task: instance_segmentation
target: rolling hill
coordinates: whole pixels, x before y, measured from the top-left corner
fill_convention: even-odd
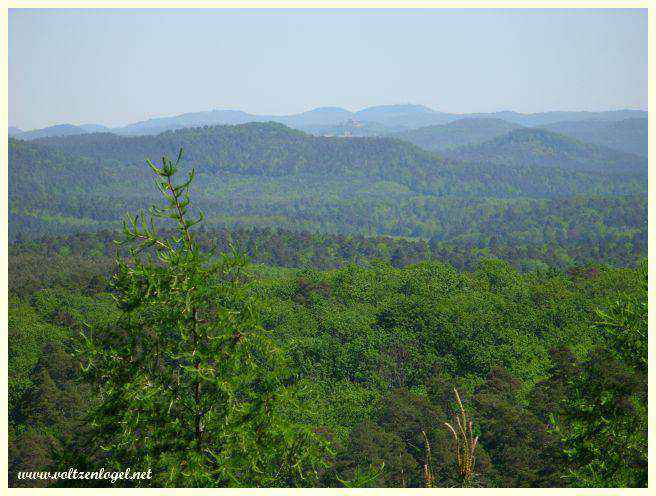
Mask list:
[[[197,205],[206,212],[210,225],[276,227],[298,230],[449,239],[490,229],[502,233],[507,209],[513,210],[513,227],[531,233],[532,243],[546,233],[538,234],[545,226],[544,211],[556,211],[563,202],[575,199],[581,211],[594,211],[601,198],[608,209],[599,219],[626,230],[626,220],[611,220],[610,214],[630,210],[630,231],[644,228],[638,221],[646,189],[646,160],[540,130],[517,130],[478,146],[450,150],[447,158],[396,138],[332,138],[312,136],[277,123],[252,123],[230,126],[210,126],[169,131],[156,135],[126,137],[106,132],[29,140],[9,139],[11,235],[32,236],[45,233],[65,233],[117,227],[123,213],[148,206],[156,193],[145,159],[177,154],[179,147],[186,149],[184,168],[195,167],[198,174],[193,193]],[[599,229],[593,214],[580,221],[591,230]]]
[[[549,182],[557,182],[571,177],[572,173],[593,174],[582,193],[599,186],[613,191],[624,188],[618,183],[608,181],[607,176],[625,173],[631,178],[644,176],[647,161],[643,158],[593,145],[547,131],[536,129],[518,129],[479,145],[461,147],[444,151],[445,158],[398,139],[381,137],[351,138],[333,138],[312,136],[277,123],[250,123],[231,126],[210,126],[177,130],[150,136],[124,137],[109,133],[99,133],[39,139],[34,141],[34,145],[63,154],[95,161],[99,167],[122,167],[124,174],[131,170],[140,171],[145,158],[176,154],[180,146],[185,149],[187,163],[210,175],[226,173],[265,177],[308,175],[352,178],[359,177],[399,183],[418,193],[468,195],[474,184],[476,192],[489,196],[506,196],[510,190],[530,196],[553,196],[551,187],[540,193],[540,181],[546,178],[543,168],[551,168]],[[482,183],[479,177],[467,175],[464,171],[473,167],[486,177],[494,174],[499,178],[508,176],[507,180],[496,179],[491,183]],[[523,175],[536,173],[530,184],[524,184]],[[571,192],[573,188],[567,187],[563,192]]]
[[[595,120],[613,122],[634,118],[647,118],[647,111],[631,109],[622,109],[620,110],[600,111],[596,112],[584,111],[554,111],[534,113],[522,113],[511,111],[504,111],[489,113],[481,113],[469,114],[468,117],[476,118],[483,117],[489,117],[502,119],[512,123],[527,127],[540,127],[559,122],[567,121],[571,122]]]
[[[329,137],[365,137],[388,136],[402,129],[398,127],[393,128],[373,121],[367,122],[358,121],[355,119],[350,119],[340,124],[323,125],[325,124],[299,126],[298,129],[313,135]]]
[[[392,134],[390,136],[407,141],[427,150],[440,151],[465,145],[478,144],[505,134],[520,127],[501,119],[487,118],[470,118],[461,119],[442,125],[428,126]]]
[[[645,158],[581,141],[542,129],[522,128],[477,145],[470,145],[444,151],[445,155],[464,161],[518,167],[546,167],[579,172],[597,172],[601,174],[646,174],[647,163]]]
[[[428,125],[443,124],[456,119],[456,114],[449,114],[436,111],[422,105],[404,104],[397,105],[384,105],[369,107],[356,112],[354,116],[357,120],[365,122],[375,122],[390,127],[399,127],[410,129]]]
[[[10,136],[25,140],[30,140],[42,138],[64,136],[70,136],[98,132],[104,132],[109,131],[107,127],[98,124],[78,125],[80,126],[69,124],[60,124],[40,129],[28,131],[22,131],[18,128],[14,128],[14,132],[10,132]]]
[[[108,133],[101,133],[34,140],[34,145],[64,153],[96,160],[99,164],[114,163],[129,166],[143,163],[145,157],[157,157],[163,154],[174,155],[180,147],[184,147],[187,162],[198,167],[201,171],[214,174],[222,172],[266,176],[280,176],[298,174],[325,174],[398,179],[417,180],[435,173],[441,165],[451,161],[440,158],[403,141],[384,138],[332,138],[312,136],[277,123],[252,123],[230,126],[210,126],[169,131],[153,136],[124,137]]]
[[[648,146],[648,122],[646,118],[632,118],[616,121],[593,120],[577,121],[567,121],[554,123],[543,126],[544,129],[565,135],[587,142],[603,146],[627,153],[631,153],[646,157]]]

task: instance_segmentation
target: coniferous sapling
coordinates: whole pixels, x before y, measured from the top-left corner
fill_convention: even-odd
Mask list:
[[[189,191],[194,175],[193,169],[185,182],[177,184],[174,179],[182,156],[182,149],[175,163],[164,156],[159,167],[148,161],[165,202],[161,208],[151,207],[149,216],[128,217],[124,225],[125,243],[130,254],[119,260],[112,286],[122,317],[112,328],[88,329],[83,335],[81,354],[87,378],[100,386],[101,395],[91,415],[95,441],[106,450],[107,462],[119,469],[152,470],[156,477],[150,484],[160,486],[280,486],[309,485],[323,459],[325,443],[311,428],[292,421],[288,412],[296,410],[293,387],[288,386],[291,373],[278,346],[261,325],[260,314],[264,304],[249,276],[246,257],[235,250],[218,255],[202,252],[194,237],[193,226],[202,221],[202,215],[192,218]],[[157,229],[168,221],[176,226],[171,237],[162,236]]]

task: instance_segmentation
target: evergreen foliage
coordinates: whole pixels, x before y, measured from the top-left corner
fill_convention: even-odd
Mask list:
[[[152,207],[150,221],[129,216],[125,226],[125,241],[131,243],[129,260],[118,260],[118,269],[111,286],[122,314],[115,324],[83,333],[84,347],[80,353],[86,375],[97,385],[97,403],[88,414],[94,430],[92,440],[107,451],[105,460],[113,466],[148,466],[156,475],[154,484],[192,486],[261,486],[306,484],[322,460],[324,440],[288,414],[294,391],[289,385],[293,377],[278,346],[262,328],[258,296],[252,289],[245,257],[235,251],[216,258],[200,250],[191,228],[203,218],[190,219],[189,186],[193,178],[193,170],[187,180],[176,185],[174,178],[182,152],[175,163],[164,157],[160,168],[148,163],[157,176],[157,184],[166,201],[164,208]],[[175,234],[167,239],[160,236],[154,219],[171,220],[176,226]]]

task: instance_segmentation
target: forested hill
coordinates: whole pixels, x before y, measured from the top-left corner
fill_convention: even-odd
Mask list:
[[[108,133],[100,133],[34,140],[32,144],[46,146],[51,149],[102,161],[110,161],[126,165],[142,165],[145,157],[159,158],[162,154],[176,155],[180,147],[184,148],[186,162],[196,166],[203,172],[227,171],[236,173],[275,176],[304,173],[315,174],[345,174],[363,176],[402,176],[415,175],[424,176],[433,172],[443,164],[454,162],[433,155],[408,143],[386,138],[332,138],[312,136],[277,123],[252,123],[230,126],[209,126],[171,131],[152,136],[124,137]]]
[[[640,177],[646,172],[646,159],[582,142],[543,130],[519,129],[477,146],[470,146],[449,151],[450,159],[446,159],[399,140],[387,138],[332,138],[312,136],[276,123],[251,123],[234,126],[216,126],[169,131],[155,136],[123,137],[108,133],[98,133],[36,140],[31,143],[47,154],[54,150],[72,156],[96,161],[96,167],[117,166],[132,166],[141,171],[144,157],[158,157],[164,154],[175,155],[181,146],[185,149],[186,162],[204,173],[228,172],[247,175],[276,176],[303,174],[375,178],[397,182],[422,193],[461,194],[467,192],[489,196],[506,196],[510,190],[517,196],[551,196],[558,193],[548,186],[540,187],[540,181],[558,182],[576,172],[593,173],[597,176],[585,177],[596,193],[603,193],[608,184],[604,174],[619,172]],[[635,192],[620,185],[618,189],[612,186],[608,193],[623,194]],[[498,178],[492,188],[487,188],[480,180],[488,181],[490,176]],[[564,195],[588,192],[565,188],[559,193]],[[534,178],[532,184],[522,185],[527,181],[517,177],[528,174]],[[547,172],[534,170],[545,166],[560,169]],[[12,142],[11,151],[28,145]],[[474,170],[464,166],[462,162],[477,163]],[[594,187],[596,183],[603,187],[600,192]],[[508,175],[509,167],[517,169]]]
[[[583,121],[567,121],[554,123],[543,126],[544,129],[570,136],[583,141],[646,157],[648,149],[648,118],[631,118],[618,121],[591,120]]]
[[[549,131],[541,129],[521,128],[481,144],[465,146],[443,152],[448,155],[466,161],[500,164],[511,166],[526,166],[555,167],[572,171],[631,174],[646,174],[647,168],[646,158],[631,154],[584,142]]]
[[[179,147],[185,147],[184,167],[195,166],[198,176],[193,191],[197,206],[205,212],[209,226],[276,228],[369,236],[387,235],[421,238],[447,244],[448,254],[458,245],[468,254],[452,258],[460,264],[478,249],[511,259],[557,260],[562,266],[574,261],[601,260],[616,263],[631,263],[644,252],[646,233],[646,160],[542,131],[515,131],[474,148],[452,150],[453,158],[446,158],[395,138],[332,138],[312,136],[275,123],[254,123],[234,126],[218,126],[170,131],[154,136],[125,137],[101,133],[26,141],[9,139],[10,236],[13,240],[118,228],[124,212],[148,206],[155,192],[145,158],[156,160],[163,155],[176,156]]]
[[[426,126],[393,134],[392,136],[412,143],[427,150],[436,151],[467,145],[478,144],[501,136],[521,127],[521,126],[497,118],[467,118],[440,125]]]

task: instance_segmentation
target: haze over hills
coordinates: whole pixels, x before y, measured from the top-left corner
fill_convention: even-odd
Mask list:
[[[648,142],[648,119],[639,117],[615,121],[594,120],[576,121],[567,121],[548,124],[542,127],[551,131],[573,137],[583,141],[600,145],[629,153],[647,156]]]
[[[390,136],[405,129],[400,126],[387,126],[377,122],[369,121],[359,121],[355,119],[350,119],[344,122],[336,124],[331,124],[305,125],[299,128],[301,130],[310,134],[327,137],[361,137]]]
[[[433,124],[443,124],[451,121],[457,118],[457,114],[452,114],[435,111],[423,105],[403,104],[397,105],[384,105],[365,108],[355,113],[354,118],[361,121],[368,122],[377,122],[386,126],[395,127],[413,128]]]
[[[13,128],[13,132],[10,131],[10,136],[25,140],[29,140],[47,137],[76,135],[99,132],[107,132],[110,128],[97,124],[77,125],[67,124],[60,124],[40,129],[28,131],[23,131],[17,128]]]
[[[59,124],[44,128],[27,131],[16,130],[19,128],[14,128],[15,130],[10,136],[26,140],[36,139],[44,137],[58,136],[75,135],[84,134],[90,132],[81,127],[70,124]]]
[[[502,135],[519,128],[520,126],[501,119],[480,117],[461,119],[441,125],[427,126],[392,134],[390,136],[407,141],[427,150],[439,151],[460,146],[480,143]]]
[[[321,107],[297,114],[280,116],[251,114],[240,110],[215,110],[182,114],[175,116],[154,118],[118,127],[110,128],[100,125],[73,126],[68,123],[38,130],[19,132],[12,134],[22,139],[33,139],[39,137],[78,134],[89,132],[110,131],[117,134],[130,135],[157,134],[167,130],[210,125],[273,121],[295,128],[310,132],[328,134],[339,134],[354,133],[349,128],[349,122],[357,124],[355,135],[380,135],[432,125],[441,125],[465,118],[489,118],[502,119],[508,122],[523,126],[540,126],[565,121],[581,121],[593,119],[613,122],[631,118],[646,118],[647,113],[639,110],[623,110],[600,112],[551,112],[531,114],[523,114],[509,111],[490,113],[460,114],[439,112],[421,105],[404,104],[373,106],[354,112],[338,107]],[[342,126],[343,129],[326,129],[326,126]]]
[[[545,126],[552,123],[566,121],[585,121],[590,120],[619,121],[632,118],[647,118],[647,111],[631,109],[622,109],[620,110],[598,111],[597,112],[585,111],[552,111],[528,114],[510,111],[506,111],[487,113],[479,113],[469,114],[469,117],[493,117],[498,118],[524,126],[529,127]]]
[[[527,128],[520,128],[477,145],[469,145],[449,150],[443,150],[444,154],[464,161],[481,163],[500,164],[527,167],[531,166],[552,167],[561,169],[592,172],[618,173],[646,171],[646,158],[587,143],[543,129]]]

